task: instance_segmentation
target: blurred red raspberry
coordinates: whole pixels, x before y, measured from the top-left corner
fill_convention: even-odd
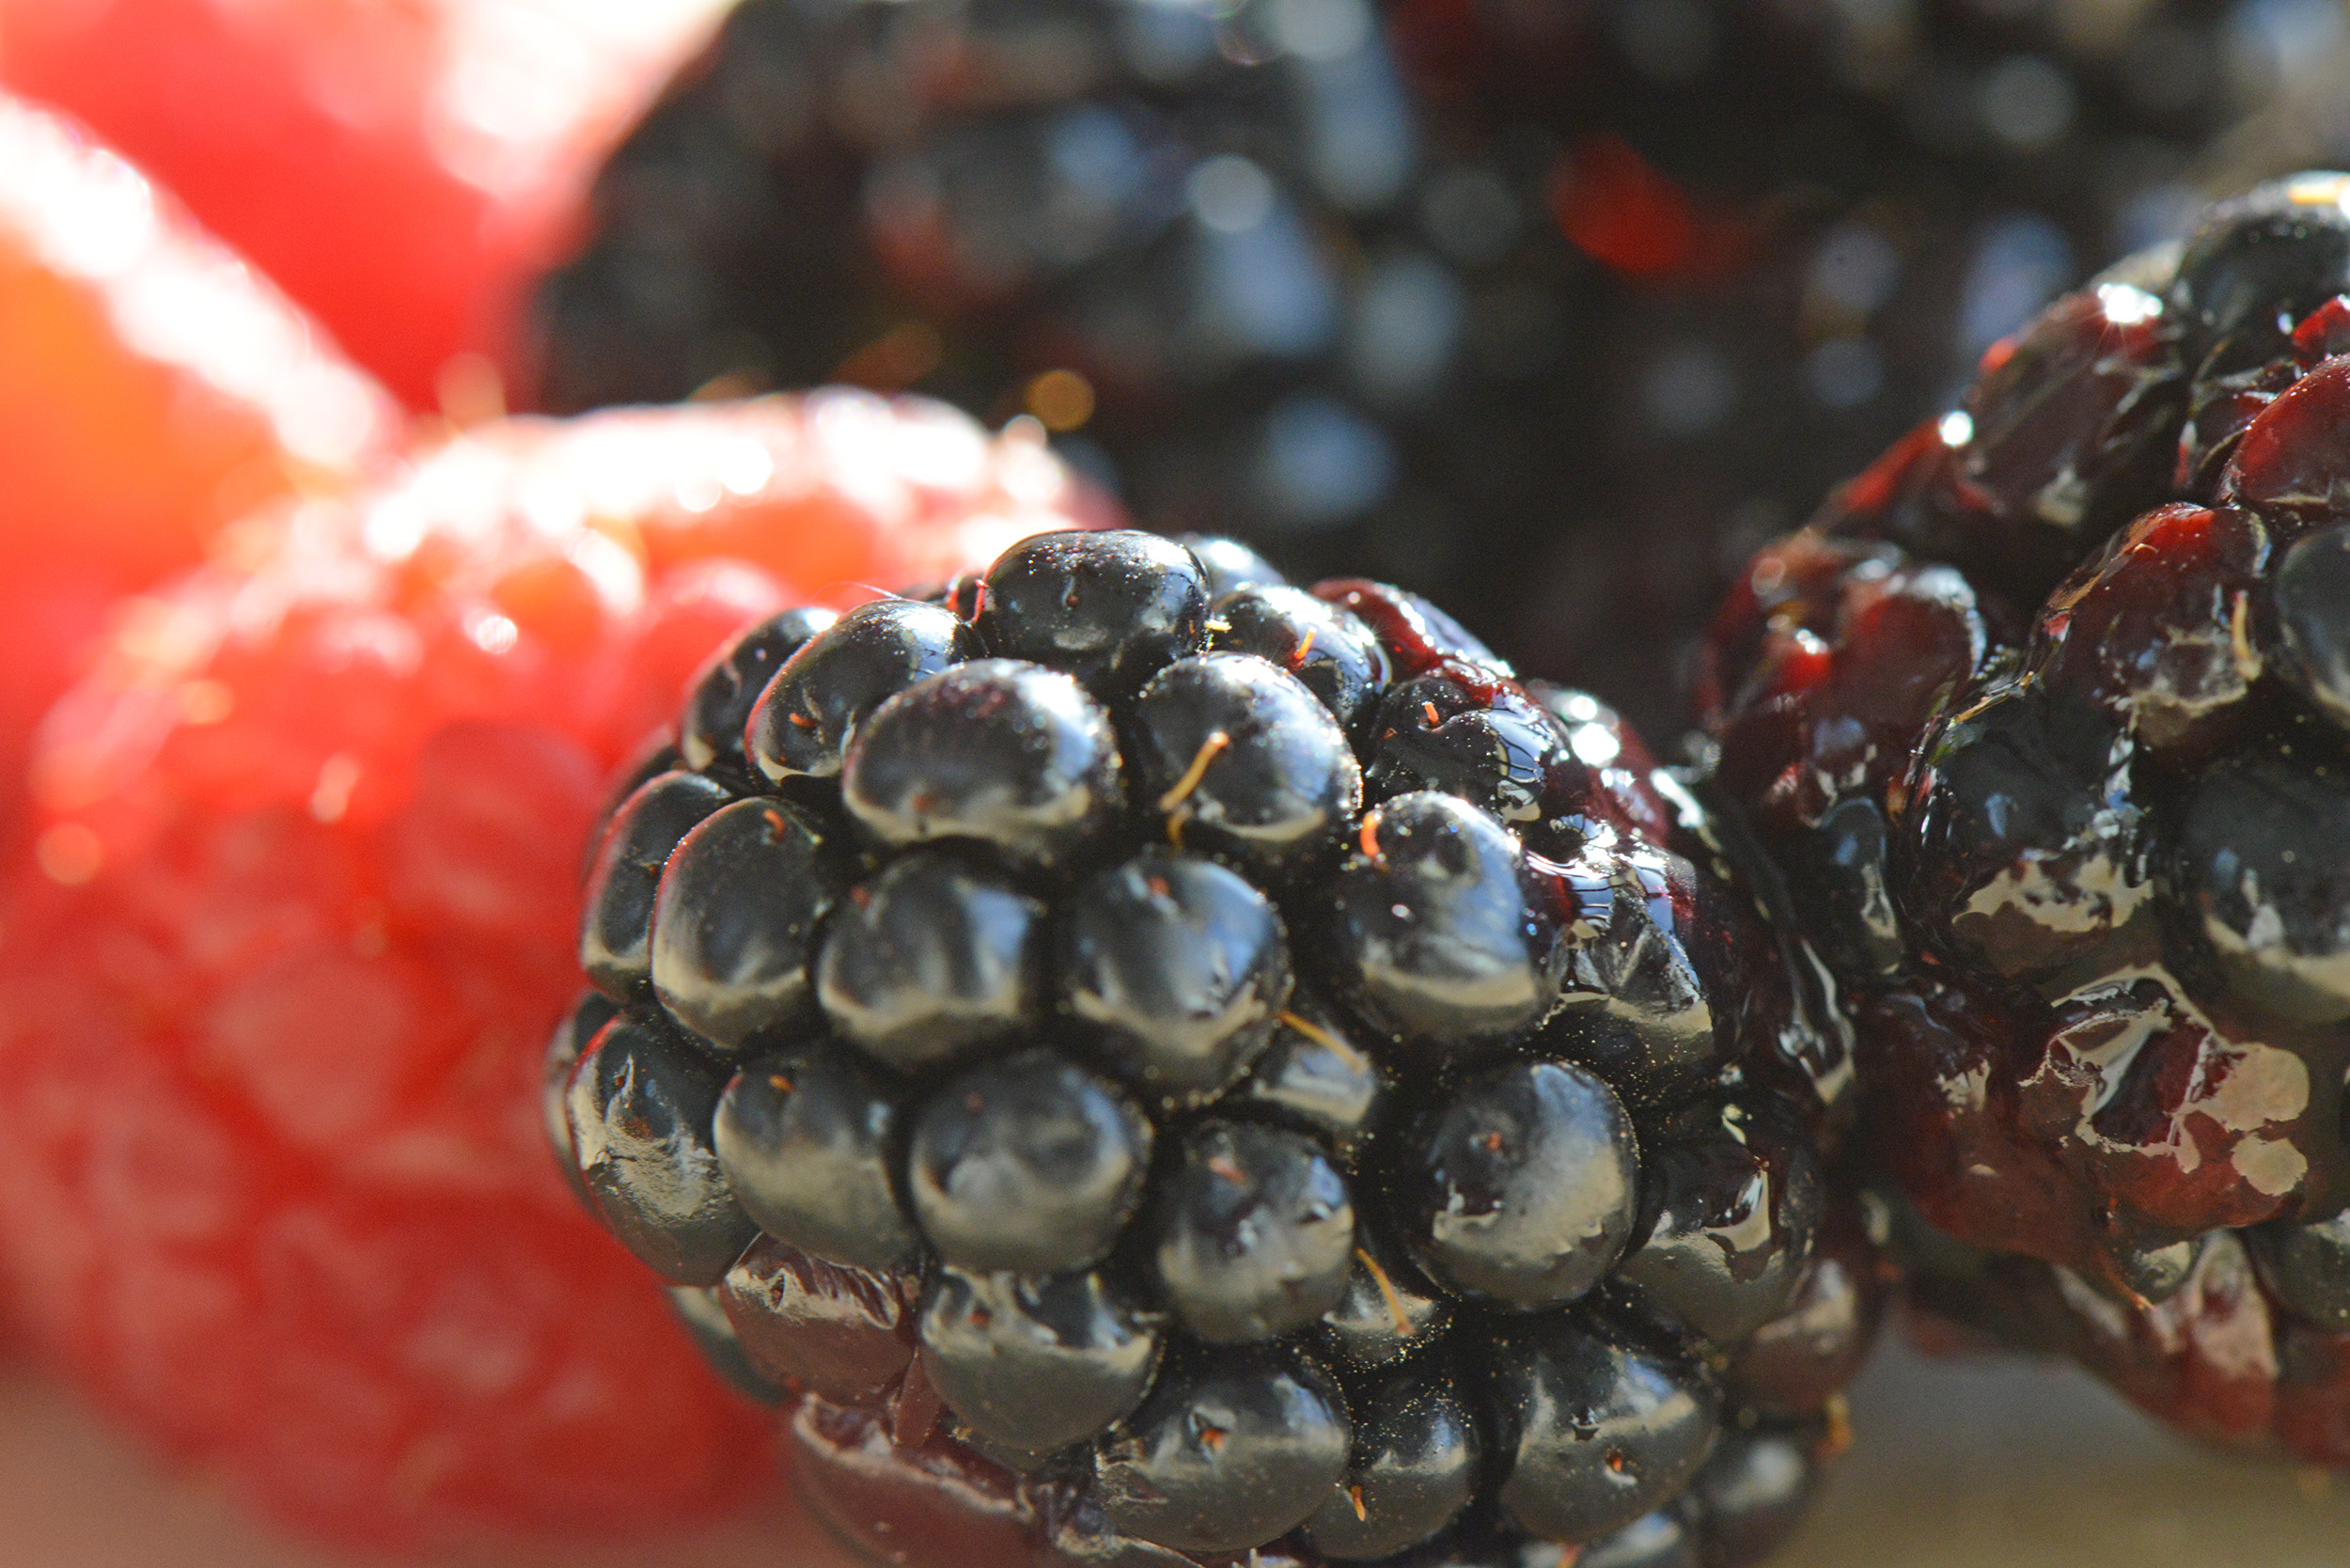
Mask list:
[[[0,949],[0,1114],[17,1156],[0,1192],[0,1281],[14,1294],[24,1334],[139,1429],[296,1524],[341,1541],[399,1545],[483,1531],[643,1529],[739,1498],[766,1469],[757,1416],[713,1382],[655,1289],[578,1209],[546,1153],[537,1114],[538,1058],[574,988],[575,881],[605,778],[675,706],[689,674],[729,633],[791,600],[847,601],[984,561],[1012,539],[1077,520],[1088,502],[1038,441],[988,434],[940,405],[824,395],[484,427],[456,437],[369,492],[288,504],[255,530],[248,559],[212,565],[129,610],[94,674],[52,713],[38,761],[39,870],[22,873]]]
[[[647,0],[596,5],[550,0],[0,0],[0,84],[74,112],[143,164],[330,326],[351,352],[415,407],[430,407],[450,357],[470,351],[502,362],[523,290],[566,249],[595,167],[721,8],[718,0]]]
[[[66,120],[0,98],[0,552],[8,563],[0,593],[0,839],[19,816],[28,733],[40,713],[79,670],[115,598],[193,563],[238,514],[302,484],[337,483],[395,443],[398,425],[388,398],[340,358],[307,319],[161,196],[143,176]]]

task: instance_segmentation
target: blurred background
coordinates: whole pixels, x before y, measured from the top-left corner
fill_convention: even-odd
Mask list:
[[[1962,1363],[1929,1360],[1889,1342],[1851,1393],[1857,1444],[1800,1534],[1772,1561],[1794,1568],[2336,1568],[2350,1536],[2350,1485],[2326,1471],[2300,1471],[2201,1450],[2142,1419],[2081,1372],[2000,1356]],[[0,1568],[142,1568],[158,1563],[278,1568],[325,1568],[352,1560],[275,1537],[236,1511],[199,1478],[166,1473],[56,1391],[20,1374],[0,1384]],[[780,1499],[714,1529],[622,1547],[504,1548],[482,1556],[431,1559],[448,1568],[501,1563],[516,1568],[854,1568],[788,1500]]]

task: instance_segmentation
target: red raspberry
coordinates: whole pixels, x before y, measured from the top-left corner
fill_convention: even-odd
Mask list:
[[[169,183],[207,223],[256,259],[414,407],[433,406],[436,380],[452,354],[470,350],[502,361],[526,283],[560,257],[580,220],[591,173],[719,8],[714,0],[660,0],[591,8],[552,0],[117,0],[97,6],[0,0],[0,82],[83,117]]]
[[[63,119],[0,97],[0,551],[10,563],[0,590],[0,839],[15,824],[30,729],[92,649],[110,601],[195,562],[214,535],[241,511],[287,492],[296,483],[341,474],[388,449],[396,431],[388,399],[324,345],[316,328],[121,161]]]
[[[548,1162],[538,1115],[538,1058],[573,991],[577,871],[604,782],[725,636],[790,598],[846,602],[986,559],[1010,540],[1078,520],[1085,499],[1041,446],[931,404],[833,393],[560,421],[515,420],[462,434],[367,494],[290,505],[254,530],[247,560],[215,565],[131,609],[95,675],[52,715],[38,765],[42,873],[24,876],[0,949],[0,1107],[19,1153],[0,1199],[0,1262],[30,1338],[151,1437],[217,1472],[278,1516],[343,1541],[399,1544],[488,1529],[640,1529],[739,1497],[762,1470],[758,1419],[710,1379],[655,1289],[584,1215]]]

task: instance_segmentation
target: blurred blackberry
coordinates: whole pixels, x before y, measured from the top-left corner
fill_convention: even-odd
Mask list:
[[[616,807],[591,872],[582,961],[597,989],[550,1057],[556,1145],[607,1227],[670,1283],[740,1384],[787,1391],[797,1476],[820,1517],[877,1555],[965,1565],[1225,1561],[1526,1562],[1584,1544],[1604,1561],[1748,1562],[1788,1530],[1841,1435],[1837,1391],[1866,1347],[1880,1304],[1870,1244],[1820,1173],[1849,1101],[1850,1059],[1808,952],[1735,870],[1745,855],[1606,709],[1582,694],[1522,682],[1424,601],[1360,580],[1293,590],[1230,543],[1110,533],[1038,536],[930,600],[880,600],[827,623],[780,617],[721,655],[685,706],[683,751]]]
[[[1528,667],[1569,670],[1654,732],[1683,718],[1655,672],[1661,640],[1679,652],[1752,550],[1810,513],[1826,493],[1922,417],[1948,410],[1986,349],[2106,260],[2178,235],[2208,194],[2350,152],[2295,140],[2298,126],[2342,126],[2350,27],[2337,8],[2202,0],[1919,1],[1864,6],[1812,0],[1725,6],[1676,0],[1398,0],[1390,26],[1418,90],[1432,163],[1537,147],[1520,199],[1606,274],[1578,280],[1584,332],[1567,526],[1552,529],[1540,579],[1516,582],[1521,609],[1499,641]]]
[[[1868,1147],[1927,1223],[1968,1247],[2041,1260],[2013,1276],[2105,1301],[2114,1339],[2135,1321],[2158,1343],[2227,1301],[2260,1319],[2224,1351],[2255,1384],[2278,1368],[2253,1263],[2280,1312],[2329,1333],[2350,1328],[2350,1272],[2341,1221],[2350,1194],[2350,177],[2314,173],[2264,186],[2210,209],[2186,245],[2128,261],[1994,349],[1960,410],[1916,431],[1840,493],[1810,527],[1761,552],[1716,620],[1705,689],[1723,791],[1757,826],[1852,999],[1870,1107]],[[2211,1427],[2266,1423],[2228,1410],[2223,1378],[2147,1401]],[[2312,1376],[2350,1406],[2350,1380]]]
[[[1302,576],[1364,569],[1432,592],[1527,667],[1568,670],[1653,731],[1682,721],[1658,652],[1696,628],[1741,559],[1920,416],[1943,409],[1983,348],[2101,259],[2172,231],[2191,206],[2189,159],[2277,86],[2257,60],[2280,7],[2162,0],[2135,5],[1924,6],[1710,5],[1699,1],[1255,0],[1230,7],[1140,0],[751,0],[604,171],[590,246],[542,292],[542,400],[553,408],[679,398],[712,381],[921,386],[995,420],[1031,413],[1163,530],[1239,531]],[[2318,7],[2287,57],[2326,58]],[[2272,157],[2267,142],[2237,138],[2235,163]]]

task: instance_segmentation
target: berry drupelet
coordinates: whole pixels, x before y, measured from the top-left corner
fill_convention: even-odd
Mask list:
[[[1961,409],[1916,432],[1835,496],[1810,527],[1762,551],[1714,626],[1706,698],[1721,757],[1716,779],[1764,839],[1853,1000],[1872,1152],[1926,1224],[1990,1255],[1950,1297],[2009,1327],[2034,1318],[2154,1407],[2206,1431],[2274,1432],[2316,1459],[2350,1461],[2340,1215],[2350,1206],[2350,742],[2342,702],[2350,408],[2350,176],[2304,174],[2214,206],[2184,246],[2133,259],[2062,300],[1990,354]],[[2167,1365],[2207,1350],[2229,1374],[2196,1378]],[[2332,1400],[2327,1438],[2292,1411]]]
[[[870,603],[821,626],[794,611],[749,630],[691,692],[678,734],[613,808],[591,868],[580,954],[593,987],[549,1056],[547,1118],[564,1164],[609,1230],[697,1308],[725,1363],[784,1398],[798,1479],[814,1512],[853,1544],[895,1560],[996,1564],[1338,1562],[1747,1562],[1787,1530],[1839,1434],[1835,1397],[1873,1327],[1880,1291],[1866,1241],[1820,1177],[1852,1080],[1801,944],[1775,935],[1723,858],[1742,853],[1605,708],[1581,694],[1523,682],[1431,605],[1368,581],[1293,588],[1230,542],[1114,532],[1038,536],[927,597]]]

